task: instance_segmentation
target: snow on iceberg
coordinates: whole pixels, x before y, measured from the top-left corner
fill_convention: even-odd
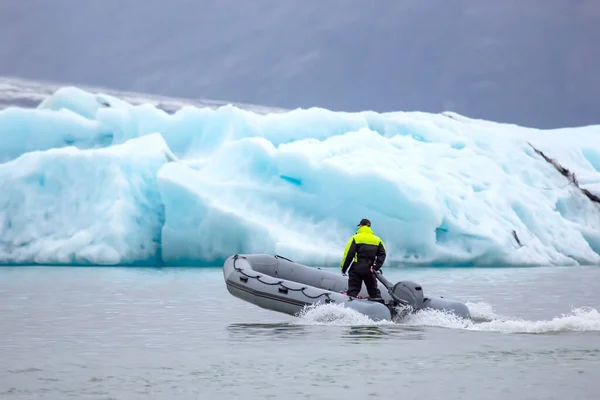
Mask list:
[[[12,146],[9,153],[0,148],[2,156],[15,159],[0,166],[3,189],[0,199],[2,236],[0,250],[4,262],[68,263],[72,262],[193,264],[218,263],[235,252],[274,252],[302,262],[314,264],[338,264],[345,243],[361,218],[368,217],[387,246],[390,262],[457,265],[506,264],[600,264],[600,208],[539,155],[532,145],[576,173],[580,186],[598,194],[600,183],[600,126],[545,131],[472,119],[450,113],[346,113],[315,109],[261,114],[231,106],[215,108],[184,107],[171,115],[148,104],[132,105],[116,98],[65,87],[34,110],[8,109],[0,111],[0,121],[8,121],[21,112],[21,126],[27,126],[27,140],[9,124],[0,124],[0,137]],[[33,187],[19,170],[53,171],[73,162],[69,175],[57,173],[71,187],[60,192],[47,185]],[[48,204],[65,204],[54,208],[48,223],[44,220]],[[117,209],[107,218],[106,209]]]

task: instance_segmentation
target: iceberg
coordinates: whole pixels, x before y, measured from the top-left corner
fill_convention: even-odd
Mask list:
[[[115,96],[64,86],[31,109],[8,107],[0,113],[0,264],[125,265],[216,265],[233,253],[276,253],[303,263],[328,266],[338,265],[345,243],[362,217],[371,219],[374,231],[387,243],[389,265],[400,264],[464,266],[557,265],[600,264],[600,204],[592,198],[600,192],[600,126],[542,130],[469,118],[454,113],[388,112],[336,112],[318,108],[259,112],[230,105],[212,107],[186,106],[169,113],[149,103],[133,104]]]
[[[160,264],[161,230],[164,220],[164,207],[157,188],[156,175],[161,166],[175,159],[159,133],[134,139],[119,145],[97,149],[81,150],[72,146],[25,153],[17,159],[0,165],[0,264],[93,265],[102,264],[113,265]]]

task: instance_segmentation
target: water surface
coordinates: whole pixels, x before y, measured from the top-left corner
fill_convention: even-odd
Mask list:
[[[431,269],[388,270],[384,273],[389,280],[411,279],[423,283],[426,293],[467,301],[477,320],[471,323],[428,311],[402,324],[374,323],[358,314],[328,306],[313,310],[298,318],[264,310],[232,297],[226,290],[220,268],[202,269],[3,267],[0,273],[0,399],[130,399],[147,398],[216,399],[235,398],[252,399],[278,398],[293,399],[387,398],[420,399],[597,399],[600,388],[600,268],[574,267],[565,268]]]

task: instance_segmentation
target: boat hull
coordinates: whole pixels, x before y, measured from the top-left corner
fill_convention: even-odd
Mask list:
[[[348,297],[345,293],[347,289],[347,278],[338,273],[323,269],[306,266],[276,255],[260,254],[236,254],[226,260],[223,267],[224,280],[229,293],[235,297],[265,309],[296,316],[307,307],[318,304],[338,304],[357,311],[376,321],[396,319],[398,312],[405,314],[401,309],[395,307],[386,287],[378,282],[383,301],[370,301],[364,284],[357,298]],[[466,318],[470,317],[468,309],[463,303],[441,298],[425,298],[418,307],[411,307],[413,312],[424,307],[449,311]],[[417,285],[412,282],[406,281],[406,285]]]

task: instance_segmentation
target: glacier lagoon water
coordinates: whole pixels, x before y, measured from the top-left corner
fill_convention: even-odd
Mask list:
[[[270,398],[301,399],[377,398],[512,399],[598,399],[600,363],[600,267],[477,268],[396,268],[385,272],[390,280],[411,279],[422,283],[426,291],[467,301],[476,319],[472,324],[433,313],[422,313],[403,324],[374,323],[353,312],[324,306],[297,318],[261,309],[230,296],[225,287],[220,268],[44,267],[0,267],[0,399],[55,399],[59,398],[130,399],[154,398],[177,399],[212,399],[241,398],[251,400]]]
[[[346,113],[317,109],[285,111],[231,106],[187,106],[166,112],[152,103],[64,86],[43,99],[35,108],[8,107],[0,111],[0,264],[124,265],[216,265],[232,253],[255,252],[277,253],[304,263],[324,265],[338,264],[345,241],[363,216],[372,220],[374,230],[386,241],[390,263],[433,265],[550,265],[600,264],[600,210],[586,196],[533,150],[530,143],[577,174],[580,185],[594,193],[600,193],[600,125],[545,131],[472,119],[451,113],[431,114],[414,112],[376,113]]]

